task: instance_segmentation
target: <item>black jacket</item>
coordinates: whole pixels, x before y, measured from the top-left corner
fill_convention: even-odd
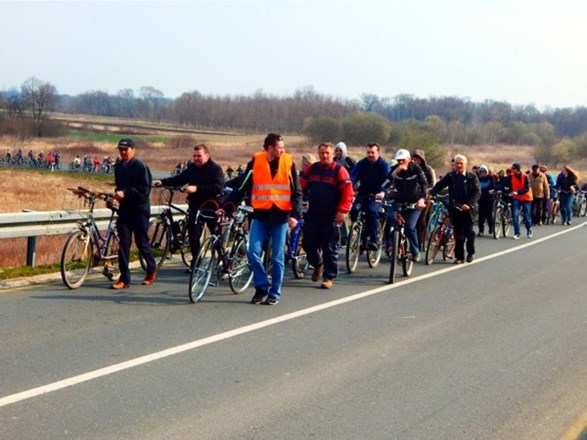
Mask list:
[[[114,170],[115,180],[115,191],[123,190],[125,195],[120,201],[119,209],[121,213],[125,212],[136,211],[150,212],[150,199],[149,201],[152,180],[152,176],[148,167],[141,161],[133,157],[127,164],[120,160],[116,165]]]
[[[467,171],[465,173],[464,190],[464,203],[468,205],[470,208],[469,212],[472,220],[476,220],[478,209],[478,201],[481,195],[480,184],[477,174]],[[454,206],[458,204],[455,198],[455,182],[456,172],[452,172],[448,173],[439,181],[435,185],[432,190],[432,196],[436,195],[445,188],[448,188],[449,196],[450,206]]]
[[[176,176],[162,179],[162,184],[166,186],[174,186],[193,185],[197,186],[197,192],[188,195],[187,199],[188,203],[192,209],[199,209],[202,204],[207,201],[212,199],[218,201],[219,197],[224,187],[224,175],[221,167],[210,158],[202,167],[198,167],[191,161],[185,170]]]

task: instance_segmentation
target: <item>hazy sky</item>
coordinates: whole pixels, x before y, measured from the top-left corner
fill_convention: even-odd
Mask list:
[[[253,1],[55,2],[0,2],[0,89],[18,88],[28,77],[35,76],[56,86],[59,93],[76,94],[92,90],[101,90],[113,94],[124,88],[138,89],[142,86],[152,86],[172,98],[194,89],[205,95],[250,95],[261,89],[266,94],[284,96],[293,94],[297,88],[312,86],[317,93],[356,100],[365,92],[388,98],[407,93],[424,98],[432,96],[455,96],[475,101],[502,100],[515,104],[535,104],[537,108],[587,106],[587,58],[582,52],[587,46],[587,2],[566,0],[435,0],[373,1]]]

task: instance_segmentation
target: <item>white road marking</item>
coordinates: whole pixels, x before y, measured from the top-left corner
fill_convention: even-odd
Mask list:
[[[259,322],[224,332],[133,359],[45,385],[0,398],[0,407],[2,407],[86,382],[168,357],[254,331],[347,303],[361,299],[426,279],[443,275],[451,271],[464,269],[472,264],[476,264],[527,248],[557,237],[587,224],[586,222],[540,239],[532,239],[524,244],[477,259],[473,262],[466,265],[454,265],[437,271],[406,279],[390,285],[386,285],[339,299]]]

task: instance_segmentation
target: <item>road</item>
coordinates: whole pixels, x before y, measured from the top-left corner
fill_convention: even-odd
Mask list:
[[[188,276],[180,266],[162,268],[158,282],[148,288],[137,283],[142,274],[135,271],[135,284],[121,293],[109,290],[105,278],[93,278],[82,288],[71,292],[58,283],[0,294],[0,439],[295,439],[568,439],[582,430],[587,406],[587,298],[583,271],[587,255],[586,227],[575,222],[576,227],[546,226],[535,228],[534,238],[522,240],[478,238],[476,262],[458,266],[449,263],[417,264],[411,277],[391,286],[385,284],[387,264],[370,270],[363,260],[356,274],[342,274],[331,291],[320,290],[308,279],[294,281],[288,269],[282,301],[275,307],[248,304],[253,291],[233,296],[227,286],[214,288],[197,306],[187,302]]]

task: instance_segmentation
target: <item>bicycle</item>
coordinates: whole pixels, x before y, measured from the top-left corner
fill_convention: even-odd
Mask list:
[[[425,229],[424,236],[422,242],[422,247],[426,246],[430,238],[430,236],[434,230],[440,222],[444,214],[447,210],[448,195],[442,196],[438,195],[432,199],[432,206],[430,209],[430,215],[427,223]]]
[[[377,266],[380,260],[382,251],[382,233],[385,229],[385,219],[380,219],[379,234],[379,242],[375,251],[371,249],[367,232],[365,226],[364,212],[361,208],[362,203],[370,199],[374,198],[374,194],[369,194],[354,204],[358,207],[357,219],[352,223],[348,235],[345,259],[348,273],[353,273],[357,267],[359,258],[365,251],[367,256],[367,262],[372,269]]]
[[[409,209],[415,209],[416,203],[404,203],[396,203],[397,214],[393,220],[389,223],[389,237],[390,241],[389,254],[390,259],[389,284],[395,283],[395,278],[398,263],[401,264],[403,276],[407,277],[411,275],[414,263],[410,250],[410,246],[409,241],[405,233],[405,212]],[[387,206],[392,206],[392,203],[383,203]]]
[[[99,263],[104,262],[102,274],[112,281],[114,274],[111,270],[118,265],[114,264],[118,258],[119,246],[119,239],[114,226],[115,222],[114,218],[118,210],[112,203],[112,193],[93,192],[82,187],[75,188],[67,188],[77,196],[84,199],[84,204],[88,206],[88,212],[81,221],[77,222],[77,229],[71,232],[65,243],[62,253],[60,265],[61,276],[64,283],[70,290],[82,286],[89,272],[91,267],[96,267]],[[103,200],[112,212],[105,233],[101,233],[93,216],[94,207],[97,200]]]
[[[551,187],[550,192],[550,197],[547,208],[547,215],[546,220],[547,224],[555,224],[558,217],[560,213],[560,203],[559,196],[560,190]]]
[[[209,209],[200,209],[196,216],[196,221],[206,222],[215,220],[213,233],[204,241],[192,267],[189,284],[189,298],[192,303],[198,303],[206,292],[211,282],[212,273],[216,273],[217,281],[228,278],[230,288],[234,294],[239,294],[248,288],[253,278],[253,273],[248,258],[248,245],[246,232],[244,224],[248,214],[252,213],[252,207],[242,205],[237,208],[236,213],[232,216],[217,215],[217,211]]]
[[[451,222],[448,207],[445,205],[442,216],[434,230],[431,234],[427,243],[425,256],[427,265],[433,264],[441,248],[442,248],[443,261],[449,260],[453,256],[456,243],[454,235],[454,229]]]
[[[508,193],[501,191],[496,191],[496,201],[493,214],[494,223],[493,228],[493,236],[495,240],[501,237],[499,236],[507,237],[513,223],[512,208],[512,198]]]
[[[587,199],[584,191],[578,189],[575,193],[575,197],[573,201],[573,206],[572,211],[574,217],[583,217],[587,215]]]
[[[303,248],[303,233],[304,213],[307,212],[307,203],[304,203],[302,214],[295,228],[291,229],[286,236],[285,261],[287,263],[291,259],[294,277],[297,279],[303,279],[309,267],[309,264],[305,250]],[[270,269],[270,253],[266,247],[267,262],[265,261],[266,268]]]
[[[176,205],[172,203],[175,192],[184,192],[183,188],[165,186],[157,187],[167,192],[168,196],[164,204],[166,205],[160,215],[150,222],[148,235],[151,252],[157,264],[157,268],[161,268],[170,255],[179,251],[184,264],[189,267],[191,263],[191,254],[188,230],[188,212]],[[146,263],[141,255],[139,255],[140,263],[143,269],[146,270]],[[184,217],[178,220],[174,220],[174,212]]]

